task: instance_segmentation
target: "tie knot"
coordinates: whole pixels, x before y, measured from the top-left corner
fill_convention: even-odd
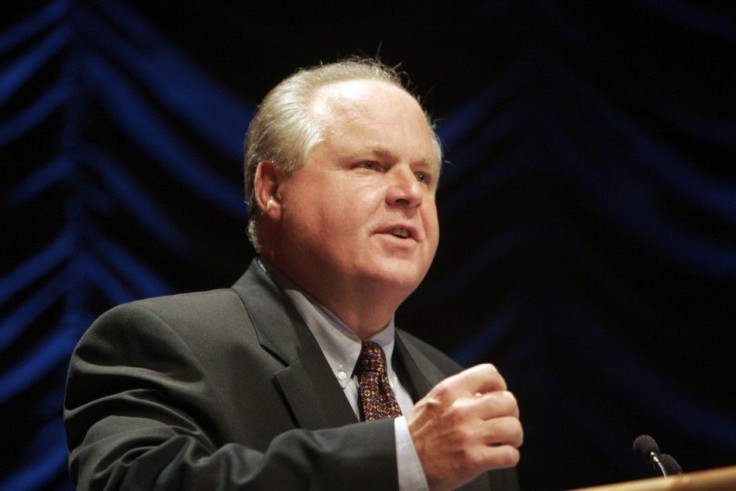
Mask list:
[[[385,366],[386,364],[384,352],[380,345],[372,341],[363,341],[361,351],[356,368],[356,373],[372,372],[376,372],[380,374],[385,374]]]

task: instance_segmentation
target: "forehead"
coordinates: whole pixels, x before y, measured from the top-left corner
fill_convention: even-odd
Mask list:
[[[436,161],[431,129],[425,113],[414,98],[402,88],[384,81],[359,79],[328,84],[317,89],[312,98],[311,111],[316,123],[324,128],[324,141],[333,144],[355,144],[359,143],[383,147],[396,147],[422,154],[422,158],[432,161]],[[350,143],[344,140],[350,137]]]
[[[370,79],[353,79],[344,81],[330,82],[315,89],[313,97],[313,108],[318,111],[327,110],[331,107],[343,109],[347,109],[353,106],[359,106],[366,101],[377,97],[382,98],[388,97],[396,99],[402,99],[415,100],[404,89],[386,81]]]

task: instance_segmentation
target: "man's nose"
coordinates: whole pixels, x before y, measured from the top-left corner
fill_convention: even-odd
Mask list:
[[[396,166],[389,173],[390,184],[387,194],[387,200],[389,204],[393,206],[416,207],[422,204],[423,193],[422,186],[415,174],[410,168]]]

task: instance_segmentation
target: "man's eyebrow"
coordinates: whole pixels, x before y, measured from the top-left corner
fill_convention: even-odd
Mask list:
[[[396,154],[388,149],[380,146],[379,146],[369,148],[369,153],[376,156],[385,158],[396,159]]]
[[[396,154],[387,148],[380,146],[376,146],[369,149],[368,153],[377,157],[396,160],[397,158]],[[410,165],[421,165],[429,167],[433,169],[439,169],[439,165],[433,155],[430,155],[425,157],[421,157],[417,160],[412,160]]]

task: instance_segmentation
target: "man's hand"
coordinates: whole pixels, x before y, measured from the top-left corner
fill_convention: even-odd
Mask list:
[[[523,433],[516,398],[507,389],[505,381],[492,364],[481,364],[468,369],[438,383],[406,416],[412,438],[431,490],[453,489],[471,480],[480,474],[489,470],[515,466],[519,460],[518,447],[523,443]]]

